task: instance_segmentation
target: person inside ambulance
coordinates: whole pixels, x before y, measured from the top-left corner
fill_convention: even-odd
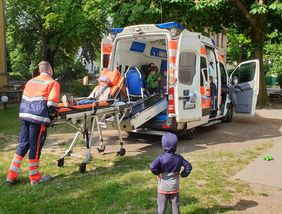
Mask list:
[[[51,65],[46,61],[41,61],[38,66],[40,75],[37,76],[28,81],[24,89],[19,111],[19,116],[21,123],[21,130],[19,138],[19,144],[10,167],[7,174],[7,182],[14,185],[17,181],[18,175],[20,171],[21,163],[29,150],[29,177],[31,185],[39,183],[46,182],[51,180],[51,176],[47,175],[43,176],[39,171],[39,162],[42,148],[47,135],[46,127],[50,126],[52,120],[56,115],[56,107],[59,101],[60,87],[59,83],[53,79],[53,71]]]
[[[163,72],[160,82],[160,91],[161,95],[165,95],[167,92],[167,84],[168,86],[167,77],[167,71],[163,71]]]
[[[73,101],[73,99],[69,100],[66,96],[65,94],[62,98],[65,108],[66,107],[74,105],[78,105],[91,104],[97,101],[104,101],[108,100],[110,94],[109,79],[107,76],[100,76],[98,80],[98,84],[86,99],[81,100],[77,102]]]
[[[159,82],[161,79],[161,75],[159,71],[158,70],[157,66],[153,66],[148,76],[146,81],[147,81],[148,92],[151,94],[158,93],[159,86]]]
[[[211,76],[209,77],[210,83],[210,90],[211,106],[211,110],[217,110],[216,104],[217,102],[217,96],[218,96],[217,92],[217,88],[214,82],[213,81],[213,76]]]

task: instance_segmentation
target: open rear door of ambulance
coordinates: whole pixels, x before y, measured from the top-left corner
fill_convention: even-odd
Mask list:
[[[200,83],[200,58],[201,38],[200,34],[191,32],[185,30],[179,35],[178,47],[176,57],[176,64],[175,75],[176,79],[175,88],[175,106],[176,118],[177,122],[182,122],[197,121],[201,120],[201,106]]]
[[[103,39],[102,38],[101,47],[101,67],[104,68],[108,68],[110,61],[110,57],[112,50],[112,45],[113,47],[112,40],[108,37]]]
[[[254,116],[256,107],[258,93],[259,91],[259,81],[260,69],[259,60],[251,60],[240,63],[237,67],[232,73],[230,77],[230,97],[234,107],[234,111],[237,113],[252,116]]]

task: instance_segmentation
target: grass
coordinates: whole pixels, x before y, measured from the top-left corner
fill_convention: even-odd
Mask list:
[[[7,109],[0,109],[0,132],[12,135],[18,135],[20,131],[20,121],[18,117],[19,115],[19,105],[17,104],[9,104],[11,105],[7,105]],[[67,126],[63,125],[59,125],[61,126],[55,126],[48,129],[48,133],[52,134],[53,133],[69,133],[73,132],[73,130]]]
[[[109,154],[102,156],[94,157],[93,161],[87,166],[87,173],[81,175],[78,171],[79,160],[71,156],[72,162],[67,159],[64,168],[58,168],[55,161],[59,157],[52,153],[43,152],[41,159],[41,171],[45,174],[50,174],[55,176],[54,180],[43,185],[30,186],[28,179],[27,163],[25,161],[22,168],[23,170],[19,177],[20,181],[17,185],[11,186],[5,183],[6,173],[12,159],[14,153],[14,149],[8,149],[9,143],[5,139],[10,136],[15,135],[15,130],[19,128],[13,125],[17,121],[16,116],[10,121],[9,125],[14,131],[7,129],[1,132],[6,138],[0,138],[0,214],[21,213],[95,213],[155,213],[157,191],[156,193],[157,180],[150,172],[148,168],[149,163],[157,156],[156,152],[151,151],[132,157],[126,157],[120,158],[113,154]],[[271,145],[267,144],[263,144],[253,149],[241,152],[215,152],[197,151],[189,154],[185,153],[181,154],[188,159],[193,165],[193,171],[188,179],[181,179],[180,191],[181,209],[182,213],[196,214],[213,213],[231,213],[234,207],[229,205],[235,202],[234,197],[238,195],[243,196],[252,194],[252,190],[246,183],[234,180],[230,178]],[[0,111],[0,117],[2,121],[3,112]],[[17,112],[10,110],[9,114]]]

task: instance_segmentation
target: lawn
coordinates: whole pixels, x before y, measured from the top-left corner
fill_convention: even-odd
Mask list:
[[[10,139],[15,139],[19,128],[17,116],[17,106],[14,107],[6,111],[0,110],[1,125],[0,148],[0,214],[13,213],[115,213],[154,213],[156,205],[156,189],[157,179],[150,172],[148,168],[149,163],[156,157],[157,152],[151,151],[131,157],[119,157],[114,154],[100,155],[94,158],[87,168],[87,173],[81,175],[78,170],[79,159],[76,163],[66,161],[64,168],[58,168],[56,164],[57,154],[44,152],[41,159],[41,172],[56,176],[51,182],[43,185],[30,186],[28,179],[27,162],[23,166],[19,184],[12,186],[5,183],[6,173],[15,150],[10,148]],[[263,144],[253,149],[240,152],[207,152],[203,150],[189,153],[181,153],[193,164],[193,170],[189,178],[181,180],[181,212],[190,214],[213,213],[232,213],[234,198],[252,194],[251,188],[245,183],[230,178],[271,145]],[[9,123],[4,126],[2,122],[9,118]]]

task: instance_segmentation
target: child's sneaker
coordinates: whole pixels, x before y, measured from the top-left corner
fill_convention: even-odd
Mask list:
[[[66,95],[63,95],[62,97],[62,101],[65,107],[68,107],[69,106],[69,102]]]

